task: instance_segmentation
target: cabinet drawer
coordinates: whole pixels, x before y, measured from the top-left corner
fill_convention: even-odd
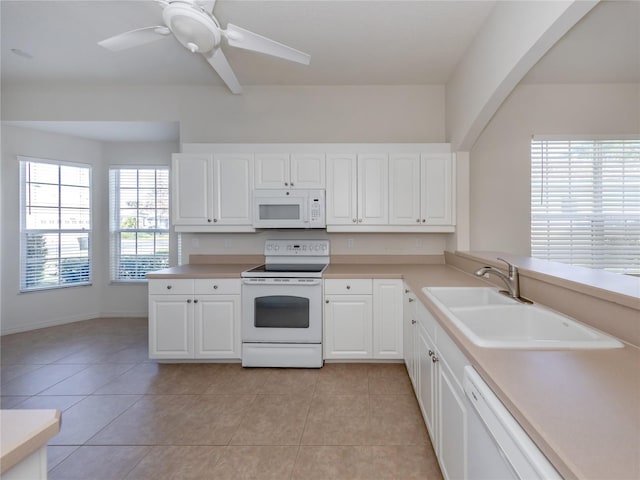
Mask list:
[[[189,295],[193,294],[194,279],[150,279],[148,282],[148,293],[151,295],[164,294],[162,295],[185,294]]]
[[[329,295],[350,294],[358,294],[363,295],[372,294],[373,288],[371,279],[327,279],[324,283],[324,293]]]
[[[210,294],[241,294],[241,283],[240,279],[232,278],[227,278],[223,279],[195,279],[195,295]]]

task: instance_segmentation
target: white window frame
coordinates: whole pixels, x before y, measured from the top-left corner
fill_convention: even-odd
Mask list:
[[[72,287],[92,285],[93,270],[92,265],[92,224],[93,220],[92,209],[93,192],[92,173],[92,166],[88,164],[22,156],[18,156],[20,176],[20,265],[19,291],[22,293]],[[89,201],[88,209],[90,228],[66,229],[58,222],[58,228],[43,228],[39,229],[27,228],[27,180],[26,165],[30,163],[56,165],[58,169],[57,185],[58,189],[58,200],[57,207],[49,207],[58,209],[59,222],[60,222],[63,208],[72,208],[62,206],[61,188],[66,185],[61,184],[60,169],[64,166],[87,169],[89,179],[88,183]],[[28,235],[39,235],[57,235],[59,239],[58,243],[57,254],[54,258],[57,263],[57,283],[48,283],[31,286],[27,284],[28,280],[27,266]],[[87,235],[87,244],[82,248],[87,250],[88,273],[86,281],[63,281],[62,262],[65,258],[62,252],[62,234]],[[37,204],[29,206],[37,208]],[[56,185],[55,182],[48,185]],[[77,187],[77,185],[68,185]]]
[[[120,235],[123,233],[132,233],[136,234],[143,233],[166,234],[168,238],[168,250],[166,258],[166,264],[161,267],[169,266],[171,259],[171,250],[170,223],[168,223],[167,228],[132,228],[126,229],[120,228],[120,220],[119,216],[120,208],[120,177],[119,172],[122,170],[152,170],[156,171],[161,170],[167,172],[168,181],[167,186],[168,196],[168,222],[170,222],[170,170],[168,166],[164,165],[112,165],[109,169],[109,201],[110,209],[109,213],[110,231],[110,256],[109,260],[110,280],[111,283],[139,283],[147,281],[146,276],[136,278],[124,277],[120,277],[122,254],[120,248]],[[159,268],[153,268],[148,271],[156,270]],[[138,205],[137,209],[141,209]],[[155,207],[157,210],[157,203]]]
[[[640,275],[640,136],[533,136],[531,144],[531,256],[567,264],[606,270],[616,273]]]

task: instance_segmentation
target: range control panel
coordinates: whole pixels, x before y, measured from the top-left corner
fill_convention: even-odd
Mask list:
[[[264,252],[265,256],[293,256],[297,255],[308,256],[329,256],[329,240],[267,240],[265,243],[265,247]]]

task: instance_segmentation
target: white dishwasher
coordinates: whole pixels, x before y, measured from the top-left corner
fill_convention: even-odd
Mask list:
[[[469,402],[473,408],[469,411],[468,422],[468,476],[470,480],[542,479],[547,480],[562,478],[475,370],[470,366],[465,366],[463,386]]]

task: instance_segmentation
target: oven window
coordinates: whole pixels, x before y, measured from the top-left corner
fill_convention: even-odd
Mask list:
[[[254,323],[256,328],[309,328],[309,298],[290,296],[266,296],[255,298],[255,312]]]
[[[300,209],[300,205],[296,204],[261,204],[259,207],[259,218],[262,220],[297,220],[301,218]]]

